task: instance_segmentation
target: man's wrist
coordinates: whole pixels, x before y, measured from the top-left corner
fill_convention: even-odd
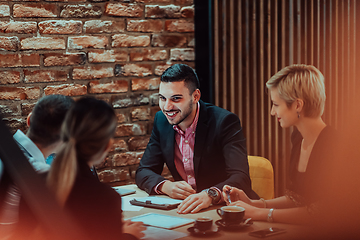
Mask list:
[[[205,191],[210,199],[211,197],[212,203],[213,204],[218,204],[220,202],[221,198],[221,194],[216,188],[212,187],[211,188],[203,190],[204,193]]]

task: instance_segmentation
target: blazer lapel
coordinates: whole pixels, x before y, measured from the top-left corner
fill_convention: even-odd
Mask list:
[[[194,153],[194,167],[195,177],[197,180],[198,169],[203,150],[206,144],[207,135],[208,131],[208,126],[207,121],[208,121],[206,105],[205,106],[204,102],[200,101],[200,105],[199,118],[197,125],[196,132],[195,140]]]

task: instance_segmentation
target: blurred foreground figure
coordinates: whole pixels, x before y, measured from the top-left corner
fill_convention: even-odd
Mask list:
[[[123,222],[122,218],[121,201],[120,195],[108,185],[101,183],[92,170],[93,166],[101,163],[107,155],[114,141],[113,137],[116,129],[117,121],[114,111],[110,105],[103,101],[88,97],[77,100],[69,111],[62,126],[61,139],[64,142],[51,166],[47,179],[47,183],[49,187],[55,194],[59,204],[65,208],[79,225],[95,240],[102,239],[110,240],[114,239],[136,239],[144,236],[142,231],[146,229],[141,222],[134,223],[129,221]],[[37,221],[31,221],[31,213],[23,211],[20,216],[20,229],[23,238],[27,231],[32,232],[37,226],[31,223]]]
[[[42,98],[37,102],[32,111],[27,118],[27,124],[29,128],[26,135],[20,130],[17,130],[13,137],[16,142],[35,170],[36,172],[41,173],[48,171],[50,167],[49,163],[46,161],[50,155],[56,153],[61,144],[60,135],[61,126],[67,112],[73,103],[74,102],[70,97],[61,95],[50,95]],[[0,219],[0,236],[4,236],[13,229],[18,221],[18,214],[19,202],[21,197],[21,193],[19,189],[4,171],[2,162],[0,160],[0,176],[1,182],[0,186],[1,196]]]

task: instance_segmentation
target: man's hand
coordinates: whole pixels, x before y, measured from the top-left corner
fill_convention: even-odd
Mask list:
[[[180,214],[195,213],[201,210],[202,209],[209,207],[211,204],[212,200],[208,195],[206,192],[202,191],[202,192],[195,194],[193,194],[186,198],[178,207],[178,208],[177,212]]]
[[[159,190],[164,193],[168,195],[169,197],[177,199],[184,199],[188,197],[189,195],[194,194],[197,192],[185,181],[176,181],[178,182],[165,181],[160,187],[159,185]]]

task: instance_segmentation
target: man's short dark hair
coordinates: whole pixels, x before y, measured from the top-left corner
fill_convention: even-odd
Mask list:
[[[65,118],[66,113],[67,113],[74,101],[73,99],[67,96],[59,95],[49,95],[40,99],[36,104],[32,112],[30,119],[30,125],[29,129],[28,136],[33,142],[41,145],[44,147],[48,146],[60,140],[60,136],[61,126]]]
[[[196,73],[193,68],[187,65],[183,64],[175,64],[165,70],[161,76],[161,81],[164,82],[179,82],[184,81],[185,84],[189,90],[190,94],[192,94],[195,90],[200,88],[200,84]]]

